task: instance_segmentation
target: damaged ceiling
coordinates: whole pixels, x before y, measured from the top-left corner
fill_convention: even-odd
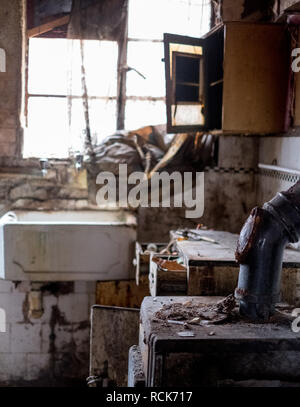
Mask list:
[[[35,36],[51,38],[94,39],[117,40],[121,38],[126,24],[127,8],[127,0],[62,0],[58,1],[34,0],[27,0],[27,25],[29,37]]]

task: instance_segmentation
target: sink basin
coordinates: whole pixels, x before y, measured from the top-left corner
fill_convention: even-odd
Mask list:
[[[132,267],[133,250],[136,239],[136,228],[135,217],[128,212],[120,211],[109,211],[88,210],[84,211],[59,211],[55,212],[41,211],[18,211],[10,212],[0,219],[0,278],[13,281],[78,281],[113,280],[134,278]]]

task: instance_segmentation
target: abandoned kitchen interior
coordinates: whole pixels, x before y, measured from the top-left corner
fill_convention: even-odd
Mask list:
[[[300,138],[300,1],[285,0],[4,0],[0,1],[0,387],[291,387],[300,387]]]

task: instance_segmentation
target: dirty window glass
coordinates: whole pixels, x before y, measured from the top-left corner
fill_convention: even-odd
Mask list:
[[[86,125],[83,114],[81,61],[80,40],[33,38],[29,44],[27,123],[25,131],[23,155],[29,157],[66,158],[71,153],[83,150]],[[92,138],[95,143],[99,143],[104,138],[116,130],[117,67],[118,53],[118,46],[116,42],[110,41],[97,41],[90,40],[84,41],[84,62],[89,102],[89,115],[92,132]],[[71,108],[71,122],[68,120]]]
[[[165,67],[163,61],[163,33],[169,33],[195,37],[199,37],[209,31],[211,4],[210,0],[129,0],[128,35],[128,49],[127,64],[130,69],[127,75],[127,94],[125,114],[126,128],[130,129],[149,124],[154,125],[166,123],[165,88]],[[189,119],[194,116],[189,115]]]

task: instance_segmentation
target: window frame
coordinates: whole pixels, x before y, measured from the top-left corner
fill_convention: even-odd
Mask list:
[[[128,36],[129,8],[129,4],[130,0],[128,0],[127,5],[125,28],[122,36],[116,41],[118,45],[117,76],[117,92],[116,96],[110,96],[88,97],[88,99],[98,99],[110,101],[112,100],[116,101],[116,131],[125,129],[125,111],[127,101],[138,101],[161,102],[165,103],[166,123],[168,114],[167,108],[168,104],[168,98],[167,94],[164,96],[136,96],[132,95],[128,96],[126,92],[127,75],[128,69],[127,62],[128,58],[128,44],[131,42],[157,43],[164,44],[164,38],[159,39],[143,38],[132,38]],[[82,99],[82,96],[59,95],[43,94],[32,94],[28,92],[29,78],[29,43],[30,39],[35,37],[42,38],[47,31],[41,31],[38,26],[28,30],[26,56],[25,81],[25,101],[24,105],[25,121],[25,126],[28,127],[28,110],[29,98],[35,97],[68,98],[68,97]],[[69,16],[66,15],[46,24],[54,27],[51,28],[62,28],[68,21]],[[163,58],[161,62],[168,63]]]

